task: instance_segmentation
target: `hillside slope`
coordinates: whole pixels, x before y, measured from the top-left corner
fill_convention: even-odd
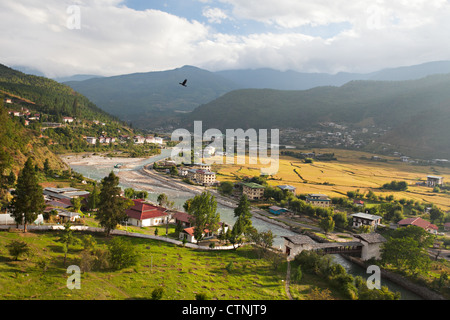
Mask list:
[[[53,115],[79,117],[86,119],[106,121],[115,119],[94,104],[81,94],[76,92],[68,86],[44,77],[29,75],[0,64],[0,91],[11,96],[18,96],[33,103],[38,111]]]

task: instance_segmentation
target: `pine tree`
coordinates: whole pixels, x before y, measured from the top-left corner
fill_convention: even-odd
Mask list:
[[[239,203],[237,208],[234,209],[234,217],[237,218],[237,219],[234,225],[233,230],[234,234],[238,237],[244,233],[250,228],[252,227],[252,220],[251,222],[252,215],[250,209],[250,204],[246,195],[243,195],[240,199]]]
[[[97,215],[97,219],[102,227],[104,227],[106,235],[109,236],[112,230],[116,228],[118,224],[126,220],[127,216],[125,212],[126,209],[134,204],[131,200],[121,197],[121,188],[118,187],[119,179],[112,171],[108,176],[103,179],[99,199],[100,197],[99,209]]]
[[[17,181],[16,190],[12,203],[12,214],[17,224],[24,224],[24,232],[27,232],[27,224],[34,222],[37,218],[39,214],[43,213],[45,206],[42,187],[39,184],[35,169],[31,158],[28,158],[23,169],[19,174]]]

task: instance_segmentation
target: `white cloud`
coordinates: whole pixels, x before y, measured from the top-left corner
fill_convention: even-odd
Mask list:
[[[49,76],[61,76],[79,73],[109,75],[170,69],[189,64],[212,70],[267,67],[285,70],[332,72],[344,71],[365,72],[387,67],[450,59],[450,48],[447,44],[450,12],[449,4],[444,0],[399,0],[393,1],[375,0],[318,0],[310,1],[288,0],[220,0],[222,10],[212,6],[213,1],[197,0],[200,12],[212,23],[219,23],[229,19],[243,27],[249,20],[264,24],[266,31],[240,35],[235,32],[229,34],[222,28],[220,33],[206,24],[157,10],[138,11],[128,8],[119,0],[70,1],[50,0],[36,2],[31,0],[1,0],[0,5],[0,35],[2,39],[2,49],[0,53],[0,63],[38,68]],[[348,23],[349,29],[337,32],[335,36],[324,39],[302,33],[300,28],[319,26],[332,29],[335,23]],[[81,30],[71,30],[67,28],[67,6],[80,5]]]
[[[228,19],[229,19],[228,15],[222,10],[219,8],[204,7],[202,14],[208,19],[208,22],[213,23],[221,23],[223,20]]]

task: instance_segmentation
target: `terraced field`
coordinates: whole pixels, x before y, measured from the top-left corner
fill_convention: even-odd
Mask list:
[[[385,162],[364,160],[363,157],[370,159],[374,155],[362,152],[328,149],[316,149],[317,153],[335,153],[338,161],[316,161],[310,164],[306,163],[296,158],[284,156],[280,157],[278,172],[269,179],[268,183],[274,186],[282,184],[294,185],[297,189],[297,194],[304,193],[325,193],[331,197],[346,195],[347,191],[353,191],[360,188],[360,192],[372,191],[378,195],[388,195],[393,194],[396,199],[404,198],[433,203],[445,210],[450,210],[450,193],[433,193],[433,189],[422,186],[416,186],[417,182],[426,180],[427,175],[438,175],[444,177],[444,182],[450,182],[450,168],[434,166],[421,166],[404,163],[395,158],[382,157],[389,160]],[[213,167],[216,172],[218,181],[235,181],[246,176],[259,176],[261,168],[267,167],[267,165],[257,164],[248,164],[248,157],[245,164],[217,164]],[[388,190],[381,190],[382,185],[394,180],[406,181],[409,186],[406,192],[396,192]]]

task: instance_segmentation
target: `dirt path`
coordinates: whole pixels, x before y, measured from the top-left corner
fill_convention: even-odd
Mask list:
[[[286,277],[285,286],[286,295],[288,296],[289,300],[293,300],[293,299],[290,292],[290,285],[291,269],[290,262],[288,259],[287,264],[288,262],[287,269],[287,273]]]

